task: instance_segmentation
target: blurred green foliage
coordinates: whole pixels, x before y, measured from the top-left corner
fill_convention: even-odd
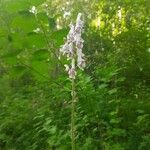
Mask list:
[[[79,71],[76,81],[77,96],[78,96],[76,111],[76,146],[78,150],[149,150],[150,144],[150,51],[150,29],[149,25],[150,21],[149,11],[150,1],[146,0],[73,0],[71,1],[63,0],[0,0],[0,150],[71,150],[70,127],[70,117],[71,111],[70,104],[71,94],[70,96],[71,86],[67,74],[64,70],[64,65],[67,60],[59,60],[59,47],[63,44],[68,31],[68,26],[70,22],[75,20],[78,12],[83,12],[85,24],[84,31],[84,52],[86,55],[86,62],[87,66],[84,72]],[[34,5],[37,10],[37,16],[30,12]]]

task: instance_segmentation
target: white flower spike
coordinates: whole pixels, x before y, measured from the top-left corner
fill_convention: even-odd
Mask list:
[[[82,34],[83,27],[84,23],[81,19],[82,14],[80,12],[77,17],[76,23],[74,26],[71,22],[70,26],[70,30],[67,36],[67,40],[65,44],[62,47],[61,45],[60,52],[64,55],[66,55],[68,60],[71,60],[71,65],[70,63],[71,68],[70,69],[68,65],[65,65],[66,69],[67,73],[68,71],[69,77],[70,78],[75,79],[76,73],[76,63],[79,69],[80,68],[82,71],[85,67],[85,63],[84,54],[82,53],[83,43],[84,41],[81,36]]]

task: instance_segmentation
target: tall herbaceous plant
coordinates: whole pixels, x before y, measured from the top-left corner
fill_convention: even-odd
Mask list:
[[[82,14],[80,13],[79,13],[76,20],[76,23],[74,24],[71,23],[70,26],[70,30],[67,36],[65,44],[61,46],[60,51],[62,54],[66,56],[69,63],[64,65],[66,69],[65,69],[68,73],[70,80],[71,78],[72,86],[72,90],[71,94],[72,98],[71,107],[71,134],[72,146],[72,150],[75,150],[75,106],[76,100],[75,85],[75,81],[77,73],[77,68],[78,68],[82,70],[85,68],[85,63],[84,54],[82,53],[83,43],[84,41],[81,36],[82,35],[83,27],[84,22],[81,19]]]

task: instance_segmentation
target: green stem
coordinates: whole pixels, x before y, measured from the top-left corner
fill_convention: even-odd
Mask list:
[[[75,79],[72,79],[72,95],[71,110],[71,142],[72,150],[75,150],[75,99],[76,101],[75,92]]]

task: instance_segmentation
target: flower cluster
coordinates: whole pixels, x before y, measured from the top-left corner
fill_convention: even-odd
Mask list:
[[[75,65],[77,61],[77,65],[81,70],[83,70],[85,66],[85,62],[84,55],[82,52],[83,44],[84,41],[81,36],[83,27],[83,21],[81,19],[81,13],[79,13],[77,17],[76,23],[75,25],[71,24],[70,25],[70,30],[67,36],[67,38],[66,42],[62,47],[61,45],[60,52],[62,52],[64,56],[65,55],[66,55],[68,60],[71,60],[71,68],[67,65],[65,65],[66,69],[67,72],[68,70],[69,77],[75,79],[76,74]],[[76,59],[77,57],[77,60]]]
[[[31,6],[33,7],[28,11],[36,15],[37,14],[37,10],[35,6]]]

